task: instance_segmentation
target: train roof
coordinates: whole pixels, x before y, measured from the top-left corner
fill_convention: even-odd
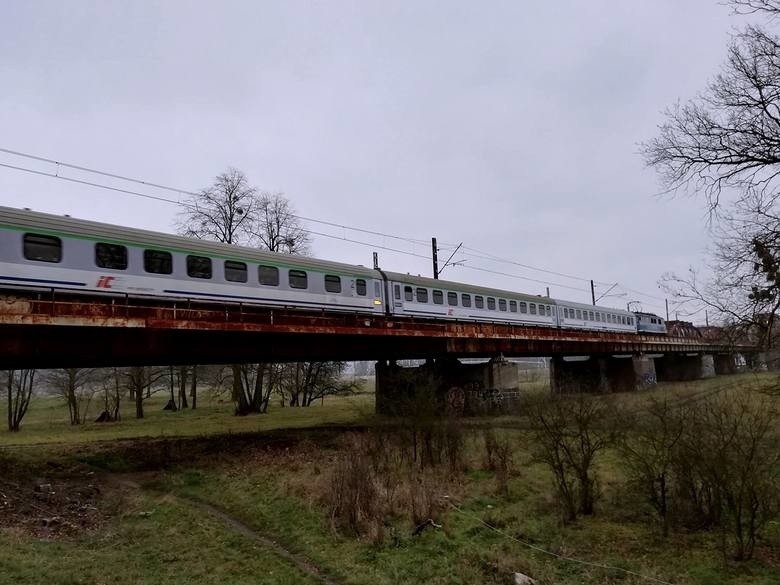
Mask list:
[[[633,312],[637,315],[651,317],[655,317],[660,319],[664,319],[658,315],[654,313],[638,311]]]
[[[328,261],[302,256],[265,251],[254,248],[179,236],[50,214],[0,206],[0,226],[25,229],[33,228],[44,233],[59,236],[68,236],[133,246],[139,245],[158,248],[173,252],[200,253],[225,259],[254,261],[259,263],[266,262],[323,272],[328,271],[370,278],[378,278],[378,272],[363,266]]]
[[[497,289],[453,281],[444,280],[401,273],[384,271],[390,280],[422,287],[441,289],[460,292],[465,292],[471,294],[477,294],[522,300],[540,303],[555,304],[554,300],[548,297],[531,295],[526,293]]]
[[[583,303],[574,302],[566,300],[556,300],[557,303],[576,308],[577,309],[581,309],[602,311],[606,311],[617,314],[632,315],[633,313],[624,309],[596,305]]]

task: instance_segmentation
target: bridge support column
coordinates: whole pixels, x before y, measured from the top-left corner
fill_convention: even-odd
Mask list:
[[[659,381],[689,381],[713,377],[715,376],[715,366],[714,357],[710,354],[666,354],[656,361],[656,369]]]
[[[714,364],[714,370],[716,375],[724,375],[735,374],[737,371],[736,355],[732,354],[716,354],[713,356]]]
[[[592,356],[585,359],[573,359],[567,360],[560,356],[552,358],[550,367],[551,387],[552,393],[603,393],[631,391],[656,384],[655,366],[653,359],[640,355],[638,356]]]
[[[376,383],[376,413],[390,415],[404,415],[409,409],[432,408],[438,411],[450,410],[456,413],[480,412],[489,407],[480,404],[502,392],[519,390],[519,369],[517,365],[498,357],[486,363],[464,364],[453,358],[440,358],[415,367],[402,367],[393,362],[379,361],[375,365]]]
[[[640,390],[655,386],[657,382],[657,376],[655,363],[654,359],[643,354],[639,354],[632,357],[635,379],[636,389]]]

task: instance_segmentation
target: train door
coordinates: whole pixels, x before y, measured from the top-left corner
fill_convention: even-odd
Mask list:
[[[393,301],[392,299],[393,312],[398,313],[402,313],[404,306],[401,288],[401,284],[394,283],[392,287],[392,291]]]

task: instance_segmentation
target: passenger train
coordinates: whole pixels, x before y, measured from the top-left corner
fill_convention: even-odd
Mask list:
[[[0,287],[7,289],[61,289],[80,292],[244,303],[272,307],[326,310],[402,317],[493,322],[575,329],[666,334],[665,322],[658,316],[434,279],[194,239],[0,206]]]

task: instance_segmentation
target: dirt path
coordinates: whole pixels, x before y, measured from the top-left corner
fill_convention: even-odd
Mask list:
[[[326,585],[340,585],[338,583],[324,574],[323,570],[302,555],[292,552],[277,542],[259,533],[244,522],[221,509],[211,504],[199,500],[182,497],[166,492],[166,496],[180,503],[196,508],[214,518],[232,530],[256,542],[297,567],[303,573]],[[112,474],[108,477],[109,481],[119,486],[136,490],[143,489],[136,479],[137,475]],[[148,473],[143,475],[148,478]]]

